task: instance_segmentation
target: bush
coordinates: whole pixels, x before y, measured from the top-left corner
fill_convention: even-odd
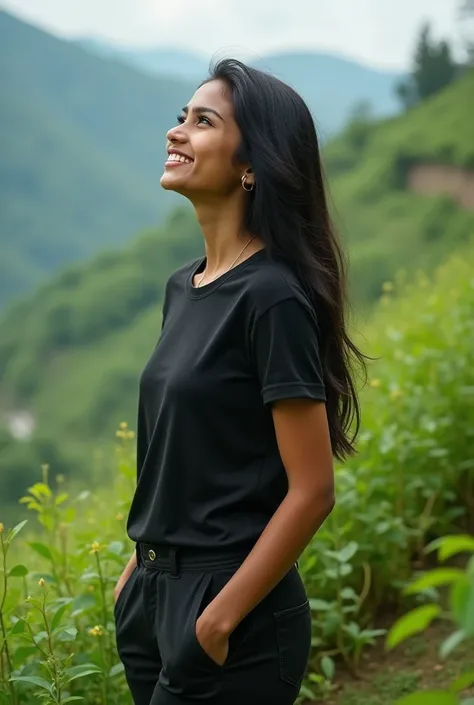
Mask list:
[[[309,673],[300,696],[314,699],[330,689],[339,657],[356,672],[363,649],[383,632],[373,627],[381,606],[398,605],[414,566],[419,569],[426,562],[425,546],[431,539],[459,528],[467,532],[474,513],[474,458],[472,454],[474,429],[474,251],[441,266],[432,282],[421,273],[414,284],[405,285],[401,276],[394,283],[386,282],[380,304],[361,346],[376,357],[362,401],[363,421],[359,455],[336,469],[337,507],[302,555],[299,564],[313,611],[313,650]],[[12,563],[5,561],[3,596],[1,600],[2,648],[5,666],[0,685],[0,702],[30,703],[32,691],[38,690],[46,703],[65,703],[69,697],[86,698],[88,705],[120,705],[130,702],[121,666],[115,650],[112,611],[112,589],[133,548],[125,534],[125,521],[135,483],[133,434],[124,423],[118,431],[118,466],[115,483],[93,496],[85,490],[69,496],[61,482],[52,490],[44,467],[44,479],[30,488],[23,502],[39,518],[41,532],[35,526]],[[2,546],[18,544],[28,528],[18,537],[3,533]],[[87,685],[79,675],[87,672]]]

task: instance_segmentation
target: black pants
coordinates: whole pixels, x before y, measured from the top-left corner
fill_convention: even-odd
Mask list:
[[[202,647],[196,636],[195,623],[205,608],[220,591],[245,559],[245,555],[187,549],[167,550],[151,544],[137,544],[138,563],[119,595],[115,608],[116,638],[118,651],[135,705],[190,705],[201,701],[211,705],[292,705],[297,697],[309,658],[311,635],[310,610],[303,582],[295,565],[269,594],[242,621],[230,635],[228,657],[223,667],[216,663]]]

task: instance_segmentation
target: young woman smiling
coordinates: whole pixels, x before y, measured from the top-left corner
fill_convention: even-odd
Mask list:
[[[168,155],[161,181],[162,188],[180,193],[192,203],[204,237],[205,256],[182,265],[166,282],[161,335],[140,377],[137,435],[137,482],[126,529],[137,548],[117,584],[115,610],[117,647],[135,705],[189,705],[200,701],[213,705],[289,705],[296,700],[308,664],[312,614],[296,561],[334,505],[333,457],[342,459],[352,453],[360,419],[351,363],[365,363],[346,331],[344,257],[330,224],[315,126],[308,107],[294,90],[274,77],[230,58],[218,62],[167,134]]]

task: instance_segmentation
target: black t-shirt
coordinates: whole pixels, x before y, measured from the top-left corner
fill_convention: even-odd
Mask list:
[[[293,271],[281,261],[270,260],[264,247],[213,281],[200,287],[193,287],[193,276],[205,269],[206,257],[194,260],[173,273],[166,283],[161,335],[140,377],[137,436],[137,484],[127,523],[127,533],[132,540],[173,546],[251,548],[288,491],[287,475],[279,453],[271,411],[271,403],[278,399],[304,397],[326,401],[319,351],[317,318],[314,309]]]

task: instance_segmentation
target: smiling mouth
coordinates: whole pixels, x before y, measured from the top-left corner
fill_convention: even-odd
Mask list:
[[[170,154],[165,162],[165,166],[180,166],[186,164],[192,164],[193,161],[183,156],[174,154]]]

